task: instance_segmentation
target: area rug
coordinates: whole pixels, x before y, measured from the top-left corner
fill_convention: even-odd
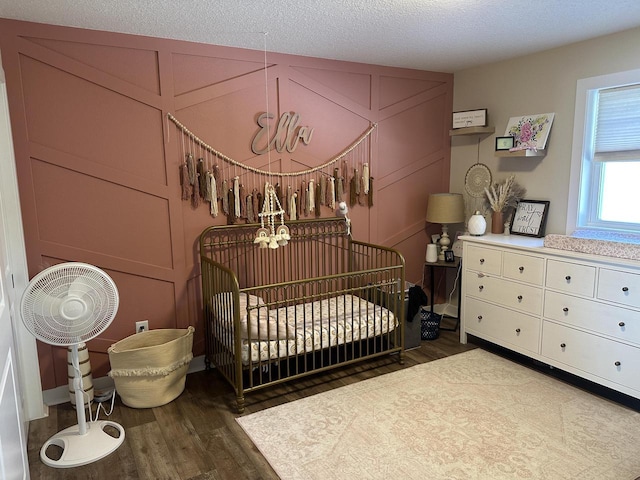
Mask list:
[[[640,476],[640,413],[611,402],[480,349],[470,351],[388,374],[241,417],[237,420],[277,473],[283,480],[302,479],[374,479],[467,480],[473,479],[588,480],[633,480]]]

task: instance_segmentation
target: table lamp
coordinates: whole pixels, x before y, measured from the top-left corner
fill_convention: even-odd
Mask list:
[[[439,242],[440,247],[439,260],[444,261],[444,253],[448,248],[451,242],[448,235],[448,224],[462,223],[465,219],[463,198],[461,194],[451,193],[437,193],[429,195],[427,208],[426,221],[432,223],[437,223],[442,224],[442,233]]]

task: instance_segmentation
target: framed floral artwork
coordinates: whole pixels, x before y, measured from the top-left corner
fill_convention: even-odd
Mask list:
[[[554,113],[546,113],[542,114],[527,115],[519,117],[511,117],[508,122],[504,136],[513,136],[515,140],[515,147],[511,150],[523,150],[527,149],[534,150],[541,150],[545,149],[547,141],[554,117]]]

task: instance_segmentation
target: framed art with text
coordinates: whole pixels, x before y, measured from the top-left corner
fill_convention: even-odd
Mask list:
[[[454,129],[478,126],[483,127],[487,126],[487,109],[477,109],[479,110],[474,110],[453,112],[452,121],[452,128]]]
[[[535,237],[543,237],[544,233],[550,201],[530,200],[523,199],[518,202],[516,209],[512,217],[510,228],[510,233]]]

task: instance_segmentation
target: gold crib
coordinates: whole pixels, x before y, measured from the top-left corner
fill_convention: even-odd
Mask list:
[[[206,353],[205,361],[207,368],[216,367],[235,389],[238,412],[243,413],[245,406],[245,393],[293,379],[382,355],[397,354],[400,363],[404,362],[404,291],[405,269],[403,256],[393,249],[353,240],[343,218],[287,221],[291,238],[288,244],[275,249],[260,248],[254,241],[259,224],[249,224],[208,227],[200,235],[200,248]]]

